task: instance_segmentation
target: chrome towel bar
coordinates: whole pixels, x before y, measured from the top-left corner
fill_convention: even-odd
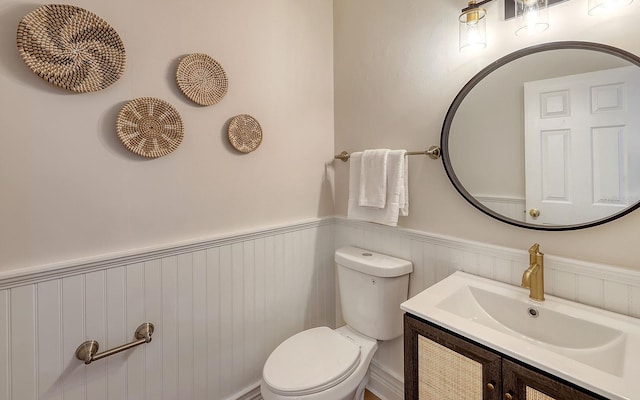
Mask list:
[[[128,343],[100,353],[97,353],[100,344],[94,340],[88,340],[81,344],[77,349],[75,354],[77,359],[84,362],[87,365],[94,361],[96,361],[143,344],[151,342],[154,329],[154,325],[148,322],[140,325],[136,330],[134,336],[136,341]]]
[[[432,146],[427,150],[425,151],[407,152],[406,155],[428,155],[431,159],[436,160],[440,158],[441,154],[441,150],[439,146]],[[350,157],[350,153],[344,151],[339,154],[334,156],[334,159],[338,159],[344,162],[348,161]]]

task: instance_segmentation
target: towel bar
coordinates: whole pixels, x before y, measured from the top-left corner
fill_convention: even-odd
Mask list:
[[[407,152],[406,155],[428,155],[431,159],[436,160],[440,158],[441,154],[441,150],[439,146],[431,146],[428,150],[424,151],[411,152]],[[350,153],[344,151],[339,154],[334,156],[334,159],[338,159],[346,163],[350,158]]]
[[[76,351],[76,358],[88,365],[92,362],[102,359],[123,351],[130,349],[139,345],[151,342],[154,329],[154,325],[148,322],[140,325],[136,330],[134,336],[136,341],[128,343],[100,353],[97,353],[100,344],[94,340],[90,340],[86,341],[79,346]]]

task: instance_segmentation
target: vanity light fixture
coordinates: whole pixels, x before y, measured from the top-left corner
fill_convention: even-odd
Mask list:
[[[623,7],[627,6],[633,2],[633,0],[588,0],[588,11],[589,15],[599,15],[613,12]]]
[[[545,31],[549,26],[548,17],[548,6],[567,0],[505,0],[505,20],[516,16],[518,23],[515,33],[517,37]],[[459,17],[459,48],[460,52],[470,49],[481,49],[486,47],[486,9],[481,6],[494,0],[469,0],[467,7],[463,8]],[[631,4],[634,0],[588,0],[588,15],[597,15],[609,13]]]
[[[493,0],[485,0],[478,3],[474,0],[470,0],[467,7],[463,9],[461,14],[459,17],[459,50],[462,51],[473,49],[481,49],[486,47],[486,10],[480,6]]]
[[[544,31],[549,27],[548,18],[548,0],[515,0],[515,12],[518,23],[518,27],[515,32],[516,36],[520,36],[529,35]]]
[[[459,18],[459,47],[460,51],[474,48],[479,49],[486,47],[486,10],[480,6],[494,0],[481,0],[483,1],[470,0],[466,8],[462,9]],[[515,33],[518,36],[540,32],[545,30],[549,27],[548,18],[548,0],[505,0],[505,2],[515,3],[515,15],[518,21],[518,27]],[[607,1],[605,0],[590,0],[593,1]],[[630,1],[628,0],[617,0],[620,1]]]

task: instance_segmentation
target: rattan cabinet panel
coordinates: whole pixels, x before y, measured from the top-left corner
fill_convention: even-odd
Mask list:
[[[482,373],[482,364],[420,335],[418,335],[418,383],[419,399],[430,400],[481,400],[483,396]]]
[[[605,398],[590,394],[551,377],[541,374],[526,367],[506,359],[503,359],[502,367],[503,371],[503,386],[505,393],[511,394],[514,400],[598,400]]]
[[[494,353],[415,318],[405,315],[405,400],[496,400],[501,399],[501,357]]]
[[[607,400],[604,398],[511,359],[499,353],[409,314],[405,314],[404,320],[405,370],[405,400],[497,400],[501,399],[518,400]]]

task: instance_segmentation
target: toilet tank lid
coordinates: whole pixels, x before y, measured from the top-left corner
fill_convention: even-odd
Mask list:
[[[412,271],[412,262],[383,254],[351,246],[346,246],[335,251],[335,262],[339,265],[370,275],[380,277],[395,277],[411,273]]]

